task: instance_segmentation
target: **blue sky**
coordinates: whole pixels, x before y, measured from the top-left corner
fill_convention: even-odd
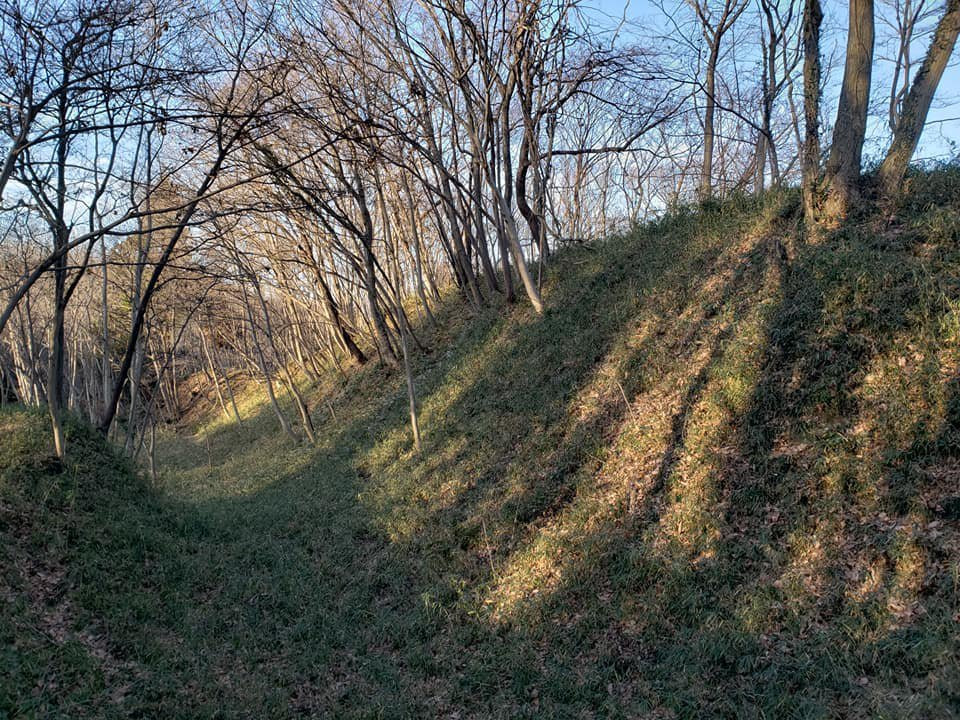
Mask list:
[[[960,52],[955,50],[953,61],[946,71],[940,85],[934,105],[928,117],[928,123],[916,155],[916,159],[949,159],[957,156],[960,151]],[[831,117],[835,108],[842,68],[848,21],[848,3],[836,0],[823,0],[825,18],[823,26],[822,52],[825,57],[833,56],[836,63],[827,88],[824,111],[827,117]],[[640,28],[654,32],[663,25],[663,15],[659,7],[649,0],[587,0],[588,13],[595,14],[599,23],[606,24],[625,15]],[[886,118],[878,116],[872,120],[870,136],[865,151],[866,159],[879,158],[886,148],[889,132],[886,127]],[[874,91],[877,101],[883,104],[883,99],[879,97],[881,87],[888,88],[891,64],[877,60],[874,71]],[[665,8],[676,7],[684,13],[683,0],[664,0],[663,4]],[[913,52],[918,65],[926,49],[926,38]],[[878,23],[878,37],[887,30]]]

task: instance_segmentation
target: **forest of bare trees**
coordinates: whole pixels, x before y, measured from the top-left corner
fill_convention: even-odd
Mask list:
[[[895,203],[960,33],[960,0],[854,0],[848,4],[801,0],[661,0],[642,9],[649,22],[622,19],[575,0],[248,1],[0,0],[2,164],[0,183],[0,398],[48,408],[57,454],[69,453],[61,430],[65,411],[84,416],[141,460],[149,457],[157,425],[178,418],[194,385],[210,388],[225,416],[244,422],[236,397],[238,383],[259,382],[284,433],[313,443],[318,409],[310,406],[306,386],[351,364],[382,363],[406,370],[414,442],[418,442],[416,389],[407,358],[426,349],[428,333],[448,295],[458,294],[467,315],[503,299],[545,312],[544,279],[556,250],[618,232],[684,204],[802,184],[806,225],[840,222],[863,202]],[[866,156],[867,141],[882,144],[880,156]],[[843,34],[824,23],[825,15],[846,25]]]

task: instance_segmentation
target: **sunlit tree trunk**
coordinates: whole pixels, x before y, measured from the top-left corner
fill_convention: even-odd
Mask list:
[[[250,306],[248,295],[245,286],[241,292],[245,311],[248,322],[259,369],[264,378],[268,399],[284,434],[293,439],[295,438],[289,423],[279,404],[274,388],[271,371],[266,361]]]
[[[826,169],[827,194],[825,208],[826,215],[831,218],[842,219],[847,215],[852,205],[858,198],[861,175],[862,150],[866,131],[874,50],[874,0],[849,0],[849,26],[844,75],[834,129],[832,146]]]
[[[943,74],[952,54],[960,29],[960,0],[949,0],[938,24],[928,52],[916,75],[909,93],[903,103],[892,142],[878,173],[881,190],[887,197],[894,197],[898,195],[910,160],[916,148],[923,130],[930,107]]]

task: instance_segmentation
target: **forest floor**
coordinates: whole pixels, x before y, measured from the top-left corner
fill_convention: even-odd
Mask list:
[[[790,192],[678,212],[627,235],[559,254],[545,283],[546,314],[496,305],[471,318],[455,299],[444,305],[438,330],[420,329],[428,351],[414,361],[424,450],[412,453],[403,375],[370,365],[312,390],[319,440],[315,447],[285,439],[261,393],[252,389],[241,396],[242,427],[215,412],[162,442],[159,480],[151,486],[80,422],[71,423],[68,462],[50,463],[43,415],[16,409],[0,413],[0,717],[335,718],[946,718],[960,715],[960,171],[948,170],[914,178],[908,198],[896,212],[859,217],[815,242],[799,241],[797,197]]]

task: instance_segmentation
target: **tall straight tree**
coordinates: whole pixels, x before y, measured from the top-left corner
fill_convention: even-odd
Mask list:
[[[821,82],[820,31],[823,15],[819,0],[805,0],[802,30],[803,51],[804,55],[803,76],[805,133],[802,151],[802,189],[805,219],[810,223],[816,220],[817,204],[817,188],[820,171],[820,141],[819,137]]]
[[[844,74],[834,128],[833,141],[826,169],[827,195],[824,209],[828,218],[843,219],[858,196],[861,176],[862,150],[865,138],[869,106],[875,35],[874,0],[851,0],[849,4],[849,23]]]
[[[699,193],[701,200],[711,199],[713,192],[713,167],[716,136],[715,124],[717,105],[717,75],[723,39],[749,5],[745,0],[725,0],[721,3],[714,3],[709,0],[687,0],[695,13],[700,24],[702,36],[707,45],[707,59],[704,71],[703,87],[705,98],[705,105],[703,117],[703,157],[700,176]]]

